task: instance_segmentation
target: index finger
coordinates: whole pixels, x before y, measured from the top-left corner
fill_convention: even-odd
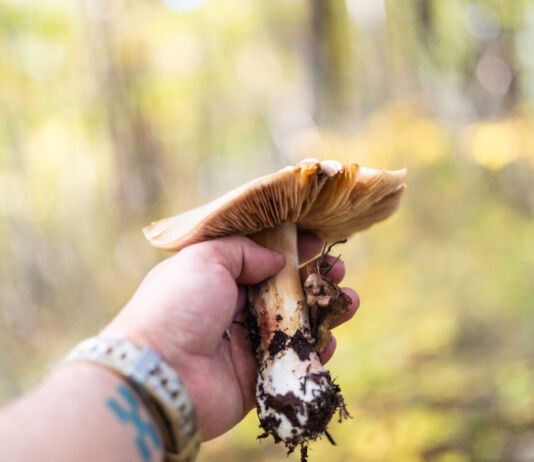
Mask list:
[[[298,245],[299,263],[305,263],[312,259],[320,253],[323,245],[321,240],[314,233],[306,232],[300,232],[298,238]]]

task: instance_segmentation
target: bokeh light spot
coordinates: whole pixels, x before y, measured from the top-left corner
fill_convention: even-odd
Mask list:
[[[476,73],[478,79],[483,88],[490,93],[496,95],[501,96],[507,93],[513,78],[512,72],[506,62],[496,56],[492,56],[484,55],[480,60],[477,66]]]
[[[465,19],[466,25],[471,35],[480,40],[487,41],[494,40],[500,35],[501,25],[499,17],[493,8],[483,3],[471,3],[466,6],[465,15]]]
[[[163,2],[167,8],[175,12],[187,12],[192,11],[198,8],[204,4],[207,0],[163,0]]]

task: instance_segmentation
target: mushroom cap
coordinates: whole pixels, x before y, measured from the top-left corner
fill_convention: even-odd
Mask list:
[[[294,166],[287,167],[275,173],[263,176],[243,185],[204,205],[178,215],[154,222],[144,228],[143,232],[153,246],[173,250],[179,250],[189,245],[211,239],[234,234],[249,235],[289,222],[296,223],[299,229],[311,231],[319,236],[325,243],[343,239],[388,217],[397,209],[405,187],[402,183],[407,169],[393,171],[364,168],[355,163],[347,166],[331,160],[320,162],[313,159],[307,159]]]

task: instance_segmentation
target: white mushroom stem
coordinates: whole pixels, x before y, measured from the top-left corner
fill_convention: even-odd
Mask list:
[[[286,260],[285,266],[278,274],[259,285],[250,288],[249,297],[251,308],[257,319],[261,341],[257,349],[258,366],[257,389],[257,405],[262,427],[277,440],[281,439],[291,447],[315,438],[324,433],[327,425],[339,404],[338,392],[339,388],[333,384],[328,373],[323,368],[313,345],[314,341],[310,334],[310,324],[307,306],[305,302],[298,267],[297,235],[296,224],[290,223],[254,235],[253,239],[260,244],[283,254]]]

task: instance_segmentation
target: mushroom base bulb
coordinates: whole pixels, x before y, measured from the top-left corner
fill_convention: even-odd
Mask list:
[[[312,345],[306,346],[302,348],[298,347],[300,339],[296,342],[286,336],[285,343],[279,343],[282,350],[263,363],[259,372],[257,384],[257,408],[261,425],[265,432],[263,436],[272,435],[276,442],[283,441],[290,450],[309,441],[314,440],[323,435],[334,413],[343,403],[339,386],[332,382],[329,372],[323,369]]]

